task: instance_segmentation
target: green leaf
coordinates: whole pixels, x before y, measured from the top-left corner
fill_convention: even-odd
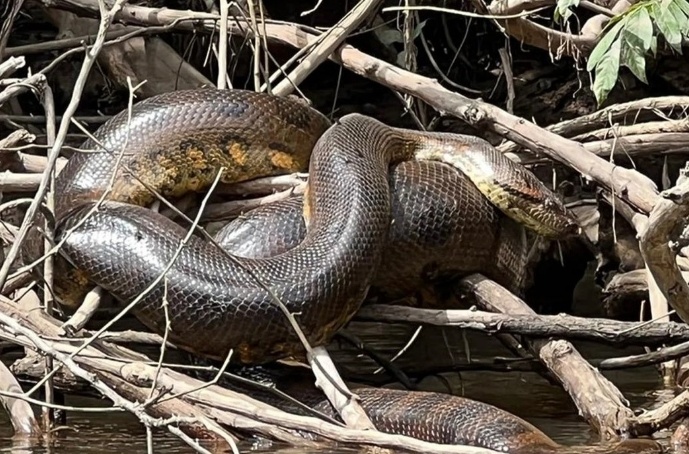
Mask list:
[[[636,9],[634,14],[627,16],[622,31],[625,41],[631,46],[636,48],[641,52],[645,52],[650,48],[653,35],[653,24],[650,16],[646,8]]]
[[[603,37],[594,48],[589,57],[587,64],[587,69],[590,73],[594,69],[605,56],[611,47],[611,45],[616,38],[624,24],[622,20],[615,24]]]
[[[623,20],[624,23],[621,34],[621,59],[620,64],[629,68],[634,75],[640,80],[647,84],[645,69],[645,54],[651,47],[653,43],[653,24],[650,16],[646,8],[636,8],[633,12],[628,14]]]
[[[571,8],[579,5],[580,0],[558,0],[554,15],[555,20],[558,21],[563,22],[569,18],[572,14]]]
[[[679,25],[670,11],[667,4],[653,9],[657,11],[656,20],[656,24],[668,44],[676,51],[681,54],[682,35],[681,34]]]
[[[644,52],[640,51],[635,48],[626,46],[622,48],[620,64],[627,67],[637,78],[646,84],[648,84],[646,76],[645,59]]]
[[[650,51],[652,52],[654,59],[657,55],[657,47],[658,41],[656,36],[654,35],[652,38],[651,46],[650,47]]]
[[[689,24],[688,18],[686,16],[675,0],[668,5],[668,10],[678,25],[679,32],[681,36],[687,35],[686,34]]]
[[[679,8],[683,11],[685,15],[689,17],[689,3],[685,0],[675,0],[675,2]]]
[[[428,19],[426,19],[419,23],[415,28],[412,34],[412,40],[414,40],[419,37]]]
[[[621,46],[621,39],[614,41],[605,55],[596,66],[596,74],[592,89],[599,105],[603,103],[612,89],[616,84],[619,71],[619,65]]]
[[[382,43],[388,46],[395,43],[402,43],[404,42],[402,34],[399,30],[392,28],[380,28],[376,33],[377,37]]]

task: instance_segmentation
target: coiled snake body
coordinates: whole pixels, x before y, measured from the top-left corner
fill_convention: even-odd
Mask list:
[[[62,267],[56,291],[64,302],[76,301],[92,281],[126,304],[143,294],[132,312],[147,326],[162,335],[169,317],[169,340],[184,349],[214,359],[223,359],[232,350],[233,358],[250,365],[303,352],[275,297],[293,314],[312,345],[323,345],[358,309],[376,273],[387,241],[391,217],[391,205],[388,166],[413,159],[442,162],[462,171],[502,212],[544,235],[555,236],[571,232],[574,224],[559,200],[530,173],[516,165],[479,138],[437,133],[422,133],[389,127],[362,115],[347,115],[331,126],[324,116],[298,101],[240,90],[209,90],[174,91],[135,104],[130,117],[126,111],[105,123],[83,147],[98,151],[74,155],[56,179],[56,239],[64,241],[61,253],[72,267]],[[223,182],[235,182],[267,175],[307,170],[310,178],[303,210],[308,229],[302,242],[283,253],[265,258],[232,258],[199,235],[191,235],[181,248],[189,226],[181,226],[143,206],[154,200],[153,190],[164,196],[180,196],[186,192],[206,189],[221,169]],[[427,428],[423,413],[417,413],[418,402],[410,403],[408,409],[419,418],[419,428]],[[372,391],[371,407],[378,409],[383,401]],[[476,224],[473,229],[485,229],[489,226]],[[508,414],[517,425],[524,422]],[[385,421],[381,430],[393,428]],[[485,440],[473,440],[485,446]]]
[[[409,302],[420,304],[424,307],[449,308],[450,302],[441,291],[443,282],[451,282],[465,274],[480,272],[498,282],[517,295],[523,294],[525,285],[528,247],[523,226],[503,214],[490,203],[467,177],[444,163],[429,161],[406,161],[393,166],[389,175],[391,194],[392,218],[388,239],[382,255],[382,263],[374,277],[367,299],[374,299],[380,303],[394,302],[398,304]],[[296,247],[306,235],[306,226],[303,220],[303,197],[295,196],[255,208],[229,223],[217,232],[215,238],[223,249],[238,256],[256,258],[274,256]]]

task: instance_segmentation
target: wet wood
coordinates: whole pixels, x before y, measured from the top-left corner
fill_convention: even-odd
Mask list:
[[[673,399],[657,408],[648,411],[629,419],[629,432],[636,436],[645,435],[649,435],[661,429],[669,427],[676,422],[689,415],[689,391],[684,391]]]
[[[674,453],[677,454],[684,454],[689,453],[689,418],[683,418],[680,422],[675,429],[672,435],[670,443]]]
[[[299,441],[305,446],[309,446],[309,440],[295,437],[291,431],[300,430],[318,435],[325,442],[329,440],[356,445],[367,444],[424,453],[472,454],[497,454],[492,450],[465,446],[432,444],[403,436],[385,434],[374,430],[356,430],[334,425],[312,417],[299,416],[284,412],[249,397],[218,386],[202,382],[164,368],[148,365],[148,358],[125,348],[96,340],[97,348],[90,346],[74,356],[73,361],[64,363],[71,372],[75,372],[73,363],[86,369],[94,378],[118,390],[126,398],[136,401],[144,401],[151,397],[150,389],[164,393],[161,400],[146,409],[155,413],[161,427],[165,427],[165,418],[174,418],[189,414],[193,415],[195,422],[184,420],[187,424],[194,424],[189,434],[200,434],[209,429],[203,422],[209,419],[234,427],[292,443]],[[44,337],[43,353],[50,353],[47,349],[66,355],[75,355],[77,347],[68,339],[62,340],[59,322],[41,311],[31,310],[26,312],[6,298],[0,296],[0,338],[7,338],[9,326],[21,326]],[[9,335],[16,341],[29,346],[33,341]],[[83,379],[89,376],[81,373],[76,375]],[[94,380],[88,380],[93,386]]]
[[[32,408],[29,403],[24,400],[5,394],[0,396],[0,402],[8,415],[16,436],[20,436],[39,437],[42,433]],[[12,373],[5,364],[0,362],[0,389],[2,392],[16,395],[20,395],[24,392]]]
[[[620,437],[625,433],[630,420],[635,414],[627,407],[626,400],[617,387],[586,361],[569,342],[562,340],[553,340],[531,339],[529,343],[534,353],[558,379],[576,405],[584,419],[605,439],[612,439]],[[460,286],[465,291],[471,292],[476,298],[479,305],[488,310],[510,314],[523,314],[534,315],[533,311],[522,301],[497,284],[480,275],[472,275],[462,280]]]

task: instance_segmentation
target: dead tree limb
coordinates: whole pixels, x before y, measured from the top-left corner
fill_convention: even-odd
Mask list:
[[[16,17],[24,2],[24,0],[6,0],[0,7],[0,63],[4,59],[2,58],[4,50]]]
[[[669,427],[676,422],[684,417],[689,416],[689,391],[684,391],[670,401],[655,409],[629,419],[629,432],[637,436],[648,435],[661,429]]]
[[[33,142],[36,138],[34,135],[23,129],[22,129],[11,132],[6,138],[0,139],[0,153],[3,149],[15,147],[23,143],[29,143]]]
[[[640,243],[640,249],[651,275],[657,284],[664,297],[685,323],[689,322],[689,287],[676,263],[676,254],[670,248],[670,243],[676,240],[683,227],[683,223],[689,214],[689,179],[671,189],[662,193],[662,198],[650,214],[647,229],[641,234]]]
[[[0,297],[0,324],[11,331],[0,330],[0,336],[25,346],[38,348],[42,353],[52,355],[77,376],[93,384],[109,398],[115,399],[115,404],[123,406],[158,427],[165,427],[166,421],[159,418],[170,418],[174,415],[183,415],[181,422],[196,428],[192,433],[199,435],[208,432],[203,423],[204,418],[213,418],[223,424],[292,443],[300,439],[284,430],[298,430],[315,434],[323,439],[357,446],[363,444],[394,448],[429,454],[441,453],[454,454],[497,454],[493,450],[471,447],[433,444],[408,437],[388,434],[369,430],[356,430],[335,425],[316,418],[290,414],[246,396],[221,387],[196,380],[179,373],[147,364],[148,358],[121,347],[115,347],[105,342],[98,342],[97,346],[90,346],[70,360],[71,353],[80,348],[73,344],[73,339],[60,339],[59,323],[40,311],[24,312],[12,301]],[[156,381],[158,393],[155,399],[149,400],[150,385]],[[134,409],[114,391],[120,392],[129,399],[140,402]],[[301,443],[308,445],[308,440],[301,440]]]
[[[555,374],[576,405],[584,419],[605,439],[616,438],[626,434],[628,422],[634,415],[627,405],[624,397],[618,389],[587,362],[570,343],[563,340],[531,340],[533,353]],[[528,307],[525,303],[497,284],[480,275],[471,275],[461,281],[460,287],[474,295],[480,306],[493,311],[511,314],[534,314],[533,310]]]
[[[133,86],[137,86],[146,81],[140,88],[139,93],[142,97],[148,97],[160,93],[183,89],[198,88],[204,86],[214,86],[214,84],[188,63],[169,45],[157,36],[137,36],[120,43],[104,46],[98,56],[98,61],[107,71],[114,81],[123,87],[127,87],[127,77],[131,79]],[[48,15],[64,35],[93,35],[98,29],[98,20],[83,18],[68,12],[47,8]],[[136,27],[126,27],[115,23],[110,29],[114,32],[126,32],[131,33]]]
[[[684,118],[680,120],[673,120],[651,121],[629,125],[615,125],[580,134],[571,139],[583,142],[589,141],[610,139],[616,137],[637,136],[648,137],[647,134],[678,133],[684,133],[689,132],[689,119]]]
[[[25,66],[25,58],[22,56],[18,57],[11,57],[4,61],[0,60],[0,79],[6,78],[11,75],[16,71],[21,68]]]
[[[42,431],[35,417],[33,410],[27,401],[18,398],[2,395],[0,400],[8,415],[16,435],[21,436],[40,436]],[[14,376],[4,363],[0,363],[0,391],[10,394],[22,394],[22,389]]]
[[[576,137],[598,128],[611,127],[610,122],[617,123],[624,125],[633,124],[651,115],[658,116],[653,112],[666,112],[671,114],[675,109],[683,112],[689,102],[689,96],[667,96],[648,98],[612,105],[583,116],[563,121],[544,128],[551,132],[566,137]],[[507,142],[497,147],[502,153],[515,153],[523,146],[515,142]]]
[[[584,148],[595,155],[608,158],[611,154],[619,156],[657,155],[675,153],[685,153],[689,147],[689,132],[663,132],[659,133],[647,133],[628,135],[621,135],[616,137],[583,143]]]
[[[590,8],[595,9],[599,14],[589,19],[582,27],[580,34],[563,32],[538,24],[525,17],[511,17],[507,19],[497,18],[492,18],[508,34],[520,42],[548,51],[554,58],[559,59],[563,56],[571,56],[575,58],[589,53],[595,45],[605,25],[614,14],[614,12],[589,2]],[[482,2],[471,2],[481,14],[496,16],[512,16],[532,10],[535,14],[538,10],[557,4],[552,0],[538,0],[534,1],[493,1],[489,6]],[[384,11],[415,10],[433,10],[445,14],[453,11],[449,9],[430,6],[414,6],[386,7]],[[627,4],[627,8],[631,5]]]
[[[295,69],[285,76],[285,79],[278,83],[272,91],[273,93],[284,96],[289,94],[315,69],[322,63],[327,60],[334,50],[340,46],[352,31],[353,31],[372,15],[376,13],[382,3],[382,0],[362,0],[353,8],[336,24],[320,36],[317,43],[310,50],[308,54]]]
[[[507,333],[539,338],[560,337],[569,339],[588,340],[612,344],[641,345],[656,345],[689,341],[689,326],[683,323],[659,323],[629,322],[601,319],[578,317],[567,315],[538,315],[534,313],[497,313],[469,310],[439,310],[387,305],[373,305],[363,307],[356,315],[357,319],[367,320],[454,327],[489,333]]]

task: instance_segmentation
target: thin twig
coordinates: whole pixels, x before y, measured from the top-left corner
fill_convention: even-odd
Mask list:
[[[220,9],[221,15],[218,52],[219,53],[218,60],[218,71],[217,88],[222,90],[226,88],[227,68],[228,39],[229,41],[227,23],[229,7],[228,0],[220,0]]]
[[[454,9],[430,6],[399,6],[401,7],[392,6],[383,8],[382,12],[403,11],[428,11],[441,12],[475,18],[492,19],[496,19],[500,20],[521,18],[530,16],[547,9],[547,7],[543,7],[510,15],[502,15],[480,14]]]
[[[50,249],[54,240],[54,231],[51,219],[54,219],[55,203],[55,186],[56,168],[52,166],[46,170],[49,177],[48,188],[46,194],[46,210],[50,215],[44,219],[44,228],[45,236],[44,243],[45,251]],[[52,89],[46,83],[41,93],[41,102],[44,108],[46,120],[47,145],[51,147],[55,145],[56,135],[55,107]],[[51,314],[53,310],[53,298],[52,294],[54,267],[53,255],[45,260],[43,269],[44,291],[43,300],[44,310],[47,314]],[[47,431],[52,427],[53,419],[53,411],[47,407],[43,407],[43,426]],[[45,400],[48,404],[52,404],[54,400],[54,390],[52,380],[47,380],[44,388]],[[52,358],[46,356],[45,363],[45,370],[47,374],[53,367]]]
[[[253,0],[248,0],[247,5],[249,10],[251,25],[255,31],[253,43],[253,66],[254,88],[258,92],[261,86],[260,79],[260,64],[261,42],[260,33],[258,30],[255,6]]]

